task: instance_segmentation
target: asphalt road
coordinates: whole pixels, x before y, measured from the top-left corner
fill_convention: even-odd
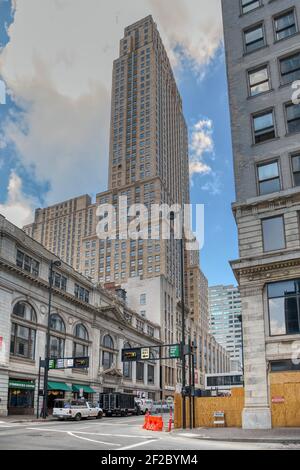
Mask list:
[[[104,418],[100,420],[86,420],[79,422],[65,422],[53,421],[45,423],[4,423],[0,421],[0,450],[95,450],[99,451],[104,450],[124,451],[129,450],[243,450],[269,450],[295,448],[295,446],[288,446],[277,444],[264,444],[217,442],[188,438],[182,433],[151,432],[142,429],[144,417],[133,417],[121,418]]]

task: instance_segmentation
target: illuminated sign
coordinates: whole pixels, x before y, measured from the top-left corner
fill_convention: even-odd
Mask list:
[[[134,348],[132,349],[123,349],[122,352],[122,362],[134,362],[140,359],[140,353],[141,349],[139,348]]]

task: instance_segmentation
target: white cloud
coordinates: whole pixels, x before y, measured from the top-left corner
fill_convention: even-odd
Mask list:
[[[214,55],[222,40],[220,0],[212,0],[208,3],[203,0],[110,0],[30,0],[14,0],[15,18],[8,30],[10,41],[0,54],[0,71],[16,103],[23,108],[23,112],[10,118],[2,127],[5,142],[14,144],[21,163],[41,182],[49,182],[51,190],[45,198],[47,204],[78,194],[106,189],[110,112],[110,95],[112,62],[118,55],[118,46],[124,27],[152,12],[173,63],[179,65],[183,53],[200,73]],[[194,165],[196,171],[201,169],[199,163]]]
[[[196,174],[207,174],[211,172],[211,168],[208,164],[203,161],[205,156],[209,155],[212,158],[214,155],[213,126],[212,120],[208,119],[201,119],[195,124],[193,126],[191,130],[190,143],[190,176],[192,177]]]
[[[7,199],[5,203],[0,205],[0,213],[6,217],[9,221],[20,227],[32,222],[33,216],[34,207],[36,207],[37,203],[34,199],[24,195],[22,188],[22,180],[13,170],[10,175],[7,191]]]

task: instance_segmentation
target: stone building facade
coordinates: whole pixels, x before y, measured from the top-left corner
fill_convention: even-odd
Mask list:
[[[49,370],[49,407],[53,406],[53,398],[62,397],[69,398],[77,396],[80,389],[89,400],[97,401],[101,391],[121,391],[158,399],[161,395],[160,368],[159,362],[121,363],[121,350],[125,347],[137,347],[147,345],[160,345],[160,326],[145,319],[141,324],[139,314],[129,308],[124,300],[93,283],[62,261],[61,267],[55,269],[51,317],[51,357],[77,357],[88,356],[90,360],[89,369],[82,369]],[[31,414],[36,412],[38,397],[38,384],[39,358],[44,359],[48,311],[49,284],[48,279],[50,262],[55,256],[0,215],[0,411],[0,415],[15,414]]]
[[[300,200],[299,178],[300,160],[300,105],[293,101],[293,83],[300,79],[300,49],[299,45],[300,17],[300,3],[294,0],[252,0],[222,0],[233,143],[236,195],[236,201],[233,205],[239,236],[239,260],[233,261],[232,266],[239,284],[242,304],[245,372],[245,408],[243,414],[243,427],[248,428],[270,428],[272,424],[271,408],[272,400],[270,385],[271,375],[280,372],[286,372],[285,381],[290,373],[299,370],[297,347],[300,337],[299,287],[300,269],[300,247],[299,224]]]

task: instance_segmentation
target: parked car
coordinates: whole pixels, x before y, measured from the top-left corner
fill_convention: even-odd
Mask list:
[[[97,404],[93,404],[87,401],[83,400],[74,400],[68,401],[60,399],[56,399],[54,403],[53,413],[53,417],[63,420],[72,419],[76,421],[79,421],[84,418],[88,418],[93,417],[97,419],[101,419],[103,415],[103,411]]]

